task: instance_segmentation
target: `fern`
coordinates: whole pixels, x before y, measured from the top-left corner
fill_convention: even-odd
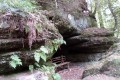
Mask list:
[[[63,39],[64,38],[59,38],[61,39],[54,39],[52,42],[55,50],[56,52],[59,47],[59,45],[63,44],[67,44],[66,43]]]
[[[34,53],[34,57],[35,61],[36,61],[34,65],[29,65],[29,69],[32,73],[35,67],[39,69],[40,70],[45,71],[50,74],[53,79],[56,80],[61,80],[61,76],[57,73],[55,73],[55,66],[57,65],[50,62],[47,62],[47,55],[51,53],[52,53],[58,49],[59,45],[64,43],[65,44],[66,44],[64,40],[62,39],[54,39],[52,42],[53,46],[49,47],[43,46],[40,47],[40,49],[35,51]],[[13,55],[9,58],[11,58],[10,65],[14,68],[16,68],[17,65],[22,65],[22,62],[20,58],[16,55]],[[44,61],[44,65],[43,63],[42,65],[39,63],[41,59],[42,60]]]
[[[15,68],[18,66],[16,65],[22,65],[22,62],[20,58],[16,55],[13,55],[9,58],[11,58],[11,60],[9,64],[11,65],[9,66],[13,66],[11,67]]]
[[[47,58],[47,55],[45,54],[48,54],[48,51],[46,47],[45,46],[41,46],[41,48],[39,50],[35,51],[34,56],[35,61],[39,63],[40,59],[40,58],[44,61],[46,62]]]

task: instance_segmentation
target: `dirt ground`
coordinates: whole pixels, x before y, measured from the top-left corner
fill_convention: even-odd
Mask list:
[[[58,72],[61,76],[62,78],[62,80],[82,80],[82,76],[84,69],[85,68],[78,66],[80,65],[76,65],[71,63],[70,66],[70,68],[69,69],[65,69]]]

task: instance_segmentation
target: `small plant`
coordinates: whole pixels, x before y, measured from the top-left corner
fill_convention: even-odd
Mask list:
[[[54,66],[46,65],[48,66],[44,65],[41,67],[42,70],[48,72],[46,73],[51,74],[51,77],[55,80],[61,80],[61,76],[57,73],[55,73],[55,64]]]
[[[34,58],[36,62],[34,63],[36,64],[30,65],[29,64],[29,69],[32,73],[34,69],[34,68],[38,68],[40,70],[45,71],[49,74],[50,74],[53,79],[56,80],[61,80],[61,76],[57,73],[55,73],[55,66],[57,65],[50,62],[47,62],[47,55],[51,53],[52,54],[53,54],[55,50],[56,52],[59,47],[59,45],[64,43],[65,44],[66,44],[64,40],[62,39],[54,39],[52,42],[53,46],[49,47],[43,46],[40,47],[40,49],[35,51],[34,54]],[[10,65],[11,66],[14,68],[16,68],[17,65],[22,65],[22,62],[20,58],[16,55],[13,55],[10,57],[11,59],[10,63],[9,61]],[[40,60],[44,61],[44,63],[42,64],[40,64]]]
[[[29,65],[29,69],[32,73],[34,69],[34,66],[33,65]]]
[[[67,43],[62,39],[55,39],[52,41],[53,45],[54,46],[49,47],[41,46],[41,48],[40,49],[35,51],[34,56],[35,61],[39,63],[40,59],[41,59],[46,62],[47,58],[47,55],[54,52],[54,49],[56,52],[59,47],[59,45],[64,43],[65,44]],[[49,51],[48,48],[52,49]]]
[[[11,65],[9,66],[13,66],[11,67],[16,68],[18,64],[19,66],[22,65],[22,62],[20,58],[16,55],[13,55],[9,58],[11,58],[11,60],[9,64]]]
[[[54,73],[52,76],[54,80],[61,80],[61,77],[58,73]]]
[[[52,41],[53,43],[54,48],[57,52],[57,48],[58,49],[60,44],[66,44],[66,42],[62,39],[64,38],[59,38],[61,39],[55,39]]]
[[[34,53],[34,59],[35,59],[35,61],[38,63],[35,63],[35,66],[37,66],[40,70],[46,71],[48,74],[51,74],[51,76],[54,80],[61,80],[61,76],[58,73],[55,73],[55,66],[57,66],[54,64],[53,63],[48,63],[48,62],[46,62],[47,61],[47,55],[51,53],[54,53],[54,51],[57,51],[58,48],[59,48],[60,44],[63,44],[63,43],[66,44],[66,42],[63,40],[63,38],[60,39],[55,39],[52,42],[53,45],[49,47],[41,46],[41,48],[38,50],[35,51],[35,53]],[[43,64],[41,68],[39,62],[41,58],[46,64]],[[48,48],[50,48],[48,49]],[[50,51],[49,51],[50,50]],[[46,65],[47,64],[47,65]],[[48,64],[49,64],[49,65]],[[52,64],[53,64],[53,65]],[[52,66],[51,65],[52,65]]]
[[[41,46],[41,48],[40,49],[35,51],[34,56],[35,61],[39,63],[40,59],[41,59],[46,62],[47,58],[46,54],[48,54],[48,51],[46,47],[45,46]]]

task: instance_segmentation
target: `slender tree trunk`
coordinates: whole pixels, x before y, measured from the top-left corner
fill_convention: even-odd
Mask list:
[[[108,0],[108,6],[114,19],[115,23],[113,31],[116,31],[118,28],[118,23],[117,16],[114,12],[112,7],[111,0]]]
[[[97,11],[98,7],[98,0],[93,1],[95,2],[95,8],[93,12],[93,15],[95,15]]]
[[[98,15],[100,27],[104,28],[103,19],[103,17],[101,11],[101,7],[98,11]]]
[[[98,23],[100,27],[104,28],[103,20],[103,16],[101,10],[102,12],[102,8],[101,3],[102,5],[101,1],[95,0],[96,8],[95,7],[96,11],[94,13],[98,12],[96,13],[98,13],[98,17],[97,15],[98,19],[99,23]]]

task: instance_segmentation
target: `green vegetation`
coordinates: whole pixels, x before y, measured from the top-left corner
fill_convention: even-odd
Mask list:
[[[45,46],[41,46],[41,48],[39,50],[35,51],[34,56],[35,61],[39,63],[40,59],[40,58],[44,61],[46,62],[47,58],[47,56],[46,56],[48,53],[47,47],[46,49]]]
[[[93,12],[94,13],[95,12],[97,23],[98,27],[105,28],[109,29],[115,33],[115,36],[120,37],[119,34],[120,36],[120,26],[119,28],[120,24],[120,7],[119,3],[120,5],[120,0],[87,0],[87,1],[89,4],[89,10]]]
[[[33,12],[36,8],[38,6],[34,5],[36,3],[30,0],[0,0],[0,12],[15,12],[19,11],[28,12]]]
[[[22,62],[20,58],[16,55],[12,55],[10,58],[11,58],[10,65],[14,68],[18,67],[16,66],[18,65],[22,65]]]
[[[55,39],[51,41],[52,43],[52,45],[50,47],[46,46],[42,46],[37,50],[34,52],[34,57],[35,63],[31,65],[29,65],[29,69],[32,73],[34,69],[39,69],[39,70],[47,72],[54,80],[61,80],[61,78],[59,74],[57,73],[55,73],[55,68],[56,64],[51,63],[48,59],[50,57],[48,56],[54,54],[55,50],[56,52],[57,50],[61,44],[64,44],[62,43],[66,44],[66,43],[62,38],[60,39]],[[20,65],[21,66],[22,66],[22,62],[20,58],[18,57],[20,56],[14,55],[11,56],[10,66],[14,68],[15,68]]]
[[[1,12],[4,16],[4,14],[11,13],[7,15],[10,15],[8,16],[10,17],[6,16],[2,18],[8,18],[11,17],[12,21],[16,24],[11,26],[21,25],[19,24],[14,20],[17,15],[17,19],[19,19],[24,20],[20,22],[22,23],[20,29],[19,27],[20,31],[23,27],[26,33],[28,33],[29,46],[31,50],[32,43],[35,39],[37,37],[37,33],[41,32],[43,26],[41,22],[41,18],[42,20],[46,19],[45,17],[40,14],[38,10],[36,5],[33,4],[37,4],[33,1],[29,0],[0,0],[0,14]],[[33,57],[35,61],[35,63],[34,64],[30,64],[29,67],[29,69],[32,73],[34,69],[39,69],[39,70],[47,72],[50,76],[51,77],[55,80],[60,80],[60,75],[56,73],[55,72],[55,67],[56,65],[50,62],[49,62],[48,58],[49,60],[52,56],[57,50],[61,44],[65,43],[65,42],[62,37],[61,39],[59,39],[49,40],[51,44],[52,45],[46,45],[42,46],[38,49],[34,51],[34,57]],[[11,67],[16,68],[18,66],[22,66],[22,61],[19,57],[18,55],[12,55],[10,59],[12,60],[9,63]],[[5,20],[7,21],[5,22],[9,24],[11,20],[7,19],[9,20]],[[44,24],[46,24],[45,22]]]

